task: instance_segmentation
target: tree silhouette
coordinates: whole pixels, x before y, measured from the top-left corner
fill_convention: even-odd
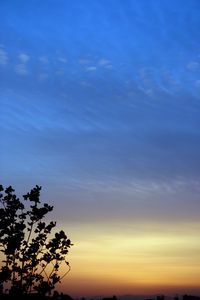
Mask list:
[[[46,223],[43,219],[48,213],[53,210],[53,206],[46,204],[48,203],[40,204],[40,195],[41,187],[36,185],[30,192],[23,196],[23,202],[14,194],[14,189],[10,186],[4,190],[3,186],[0,184],[0,248],[3,255],[2,265],[0,271],[0,289],[2,294],[7,290],[10,294],[19,295],[26,295],[36,293],[43,295],[50,293],[55,287],[70,270],[70,266],[66,258],[68,250],[72,244],[70,240],[62,230],[52,235],[52,229],[56,226],[56,222],[52,222]],[[60,276],[58,272],[63,263],[68,267],[64,275]]]

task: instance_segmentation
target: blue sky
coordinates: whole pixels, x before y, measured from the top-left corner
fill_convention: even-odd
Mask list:
[[[156,214],[165,212],[166,206],[171,208],[170,213],[176,218],[177,214],[195,218],[198,202],[200,167],[200,135],[199,130],[200,96],[200,1],[144,1],[113,0],[102,1],[90,0],[78,1],[6,1],[2,0],[0,4],[0,79],[1,119],[1,174],[3,182],[10,184],[23,191],[37,183],[43,185],[48,197],[55,198],[72,210],[72,217],[87,219],[91,214],[99,219],[98,200],[102,204],[101,213],[107,218],[115,218],[113,207],[118,206],[120,216],[126,218],[129,210],[138,206],[139,212],[145,212],[149,202],[155,209],[153,213],[148,210],[143,214],[151,219]],[[173,209],[183,203],[184,210]],[[192,213],[188,216],[188,205]],[[127,210],[123,207],[127,200]],[[108,213],[104,210],[108,205]]]

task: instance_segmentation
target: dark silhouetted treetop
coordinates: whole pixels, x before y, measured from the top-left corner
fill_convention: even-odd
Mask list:
[[[70,266],[66,258],[68,251],[72,244],[63,230],[56,232],[53,236],[52,231],[56,226],[56,222],[52,221],[48,223],[44,221],[45,216],[53,210],[53,206],[48,205],[47,203],[41,204],[40,199],[40,195],[41,187],[36,185],[30,192],[23,196],[23,202],[14,194],[14,189],[10,186],[4,190],[3,186],[0,184],[0,250],[3,254],[2,265],[0,271],[0,292],[5,294],[6,287],[10,294],[21,295],[36,293],[44,295],[51,292],[57,283],[61,281],[64,276],[70,271]],[[61,277],[58,272],[63,264],[67,267],[66,272]]]

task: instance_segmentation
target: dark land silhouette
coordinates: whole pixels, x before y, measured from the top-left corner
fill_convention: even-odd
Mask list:
[[[20,299],[25,300],[25,299],[30,300],[49,300],[47,299],[56,300],[93,300],[93,298],[87,298],[83,297],[77,298],[73,298],[69,295],[57,292],[58,291],[53,291],[55,292],[51,295],[53,296],[44,296],[36,294],[22,295],[21,295],[19,299],[16,295],[12,295],[3,293],[0,294],[0,299],[5,300],[16,300]],[[185,294],[185,295],[178,296],[174,296],[173,300],[200,300],[200,297],[195,295],[189,295]],[[158,296],[150,298],[145,298],[144,296],[143,300],[165,300],[165,295],[158,295]],[[120,297],[114,296],[112,297],[107,297],[97,298],[97,300],[120,300]],[[132,297],[135,299],[135,296]],[[131,295],[130,298],[131,300]]]
[[[40,197],[41,188],[37,185],[20,200],[14,193],[14,189],[10,186],[4,189],[0,184],[0,245],[3,256],[0,272],[0,283],[1,297],[8,297],[6,294],[7,289],[10,296],[14,298],[27,299],[28,295],[32,299],[36,299],[35,293],[37,293],[37,300],[52,293],[57,283],[61,282],[62,278],[67,275],[70,270],[70,266],[66,258],[68,251],[72,244],[63,230],[61,230],[53,235],[52,231],[56,226],[56,222],[45,222],[44,219],[48,213],[52,211],[53,207],[46,203],[41,204]],[[61,277],[59,274],[60,267],[64,265],[67,271]],[[53,296],[56,297],[56,292]]]

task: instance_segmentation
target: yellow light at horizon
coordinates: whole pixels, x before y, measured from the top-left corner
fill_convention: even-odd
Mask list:
[[[77,227],[73,229],[68,227],[68,231],[73,233],[74,238],[77,242],[70,252],[69,259],[72,265],[72,271],[69,277],[65,279],[66,289],[73,293],[77,293],[72,286],[80,286],[90,293],[92,284],[93,295],[97,291],[99,286],[104,286],[106,290],[111,291],[116,288],[124,292],[134,290],[138,288],[142,289],[163,286],[198,286],[200,282],[200,247],[200,241],[197,239],[199,226],[188,228],[186,223],[181,230],[176,228],[162,231],[157,229],[152,230],[151,226],[139,235],[138,233],[130,230],[124,231],[114,227],[109,229],[108,224],[102,225],[97,224],[94,226],[82,225],[80,234],[77,234]]]

